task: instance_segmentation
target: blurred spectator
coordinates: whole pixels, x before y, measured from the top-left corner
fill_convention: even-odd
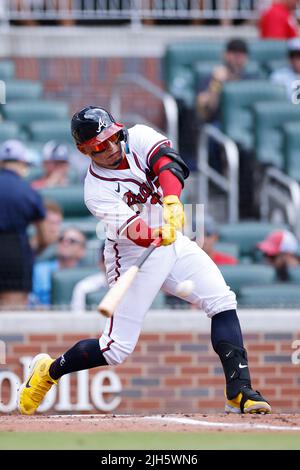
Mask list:
[[[25,148],[19,140],[9,140],[4,142],[0,148],[0,267],[0,306],[6,308],[23,307],[27,306],[28,296],[32,288],[33,252],[26,233],[28,226],[33,222],[36,227],[36,236],[35,247],[36,251],[40,251],[46,246],[47,242],[44,220],[45,216],[45,211],[40,195],[29,186],[23,179],[26,175],[29,164]]]
[[[221,110],[220,101],[223,85],[227,82],[254,79],[258,78],[257,74],[247,72],[246,68],[248,61],[248,47],[246,42],[241,39],[232,39],[227,43],[224,55],[224,63],[217,66],[209,77],[200,84],[196,102],[197,111],[199,116],[204,123],[208,122],[219,128],[221,125]],[[256,216],[254,204],[254,198],[253,193],[254,187],[253,176],[254,172],[253,167],[255,159],[251,151],[238,144],[239,150],[239,209],[241,218],[247,218]],[[220,146],[213,141],[209,142],[209,149],[210,165],[220,173],[225,172]]]
[[[46,213],[44,223],[47,236],[47,248],[42,252],[38,258],[39,261],[44,260],[52,259],[55,255],[56,251],[56,244],[58,243],[62,227],[63,218],[63,214],[61,208],[56,202],[44,200],[44,205]],[[32,247],[36,247],[36,234],[30,238],[30,242]]]
[[[277,230],[279,231],[274,231],[263,241],[257,244],[257,247],[263,254],[268,261],[274,268],[276,272],[278,280],[283,281],[288,281],[288,267],[292,266],[296,266],[300,264],[299,256],[299,244],[293,233],[285,230]]]
[[[46,212],[45,224],[47,229],[47,237],[49,244],[53,244],[58,243],[61,231],[61,227],[63,220],[63,214],[61,209],[59,205],[55,202],[45,200],[44,204]]]
[[[238,260],[233,256],[215,250],[215,245],[219,239],[219,228],[217,224],[214,219],[210,216],[206,214],[204,224],[204,242],[202,248],[217,265],[234,265],[238,264]]]
[[[298,36],[298,26],[295,14],[296,9],[298,4],[298,0],[280,0],[273,3],[262,15],[259,22],[260,36],[264,39],[289,39]]]
[[[68,145],[55,142],[56,141],[50,141],[45,144],[43,151],[43,160],[44,176],[38,180],[34,180],[31,185],[35,189],[39,189],[47,187],[60,186],[64,186],[69,184],[69,160],[70,150]]]
[[[66,228],[59,239],[57,247],[56,258],[53,260],[43,261],[35,264],[33,274],[33,286],[34,302],[45,305],[49,305],[51,302],[51,282],[52,274],[59,269],[63,269],[77,267],[85,254],[86,248],[86,240],[85,236],[81,231],[74,227]]]
[[[179,150],[184,159],[188,164],[191,170],[197,171],[196,161],[198,128],[200,120],[200,125],[208,122],[220,128],[221,115],[220,102],[221,93],[223,85],[226,81],[258,78],[254,75],[249,73],[245,70],[248,60],[248,48],[246,42],[241,39],[232,39],[227,42],[223,56],[223,63],[214,68],[213,73],[195,84],[196,94],[196,100],[195,104],[192,108],[182,100],[178,100],[179,116]],[[216,149],[212,148],[210,153],[214,153]]]
[[[95,274],[88,276],[80,281],[76,284],[73,290],[71,302],[70,306],[72,311],[81,311],[85,310],[86,306],[86,298],[87,294],[98,291],[102,288],[108,288],[105,271],[104,262],[103,251],[103,247],[100,251],[99,262],[99,272]]]
[[[232,39],[227,43],[223,58],[223,64],[221,64],[215,68],[210,76],[199,84],[198,93],[196,100],[196,104],[199,115],[204,122],[210,122],[220,127],[220,113],[221,115],[220,102],[220,97],[224,82],[258,78],[252,73],[248,73],[246,70],[249,55],[247,43],[242,39],[236,39]]]
[[[288,47],[289,65],[281,68],[273,72],[270,77],[271,81],[275,83],[283,86],[286,88],[287,94],[289,99],[292,99],[292,96],[295,92],[295,82],[300,80],[300,38],[295,38],[288,41]]]

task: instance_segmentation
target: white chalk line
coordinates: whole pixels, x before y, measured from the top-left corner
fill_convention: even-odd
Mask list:
[[[203,427],[214,428],[224,428],[248,430],[260,430],[287,431],[300,432],[300,426],[292,426],[282,425],[282,426],[254,423],[235,423],[217,422],[188,418],[184,418],[169,416],[153,415],[155,416],[143,416],[121,415],[114,415],[112,419],[114,421],[125,418],[130,419],[138,419],[152,421],[157,421]],[[76,419],[80,418],[80,420],[88,423],[92,423],[96,424],[101,421],[104,422],[109,420],[110,416],[106,415],[101,416],[97,414],[91,415],[86,415],[74,414],[72,415],[49,415],[46,417],[40,416],[36,417],[38,422],[61,422],[70,419]]]
[[[300,431],[300,426],[280,426],[263,424],[251,423],[235,423],[217,422],[213,422],[202,420],[197,420],[189,418],[182,418],[159,416],[145,417],[149,420],[171,422],[179,424],[185,424],[195,426],[201,426],[215,428],[222,428],[222,427],[234,429],[255,430],[255,429],[259,430],[290,431]]]

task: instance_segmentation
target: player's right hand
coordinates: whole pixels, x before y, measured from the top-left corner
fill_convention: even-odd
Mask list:
[[[176,230],[173,224],[165,224],[164,225],[158,228],[153,230],[153,235],[156,239],[159,235],[162,238],[161,245],[166,246],[171,244],[175,242],[176,238]]]

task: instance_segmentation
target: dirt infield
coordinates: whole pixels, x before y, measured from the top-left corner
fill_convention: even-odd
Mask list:
[[[0,431],[13,432],[114,432],[122,431],[149,432],[165,431],[170,432],[205,432],[209,431],[220,432],[291,432],[300,433],[300,414],[249,415],[201,414],[187,414],[144,416],[120,415],[53,415],[23,416],[12,414],[0,416]]]

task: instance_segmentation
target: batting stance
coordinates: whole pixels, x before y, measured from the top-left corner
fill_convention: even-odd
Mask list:
[[[103,108],[90,106],[73,115],[71,127],[73,137],[79,150],[92,160],[85,181],[85,202],[89,211],[106,224],[105,262],[108,281],[110,286],[129,268],[157,236],[162,236],[161,246],[154,250],[141,269],[111,318],[107,320],[105,330],[99,339],[88,339],[80,341],[56,360],[45,354],[40,354],[33,359],[30,374],[20,389],[18,402],[20,413],[33,414],[51,387],[65,374],[95,367],[121,364],[134,349],[139,337],[144,317],[160,289],[176,296],[176,286],[184,280],[193,280],[194,290],[184,299],[203,309],[211,320],[211,339],[213,348],[220,358],[225,373],[227,398],[225,410],[232,413],[271,413],[271,407],[259,392],[252,390],[246,350],[243,346],[242,334],[236,311],[236,296],[226,284],[218,268],[198,245],[180,232],[184,222],[184,210],[179,198],[189,171],[185,163],[166,137],[146,125],[136,125],[128,130]]]

